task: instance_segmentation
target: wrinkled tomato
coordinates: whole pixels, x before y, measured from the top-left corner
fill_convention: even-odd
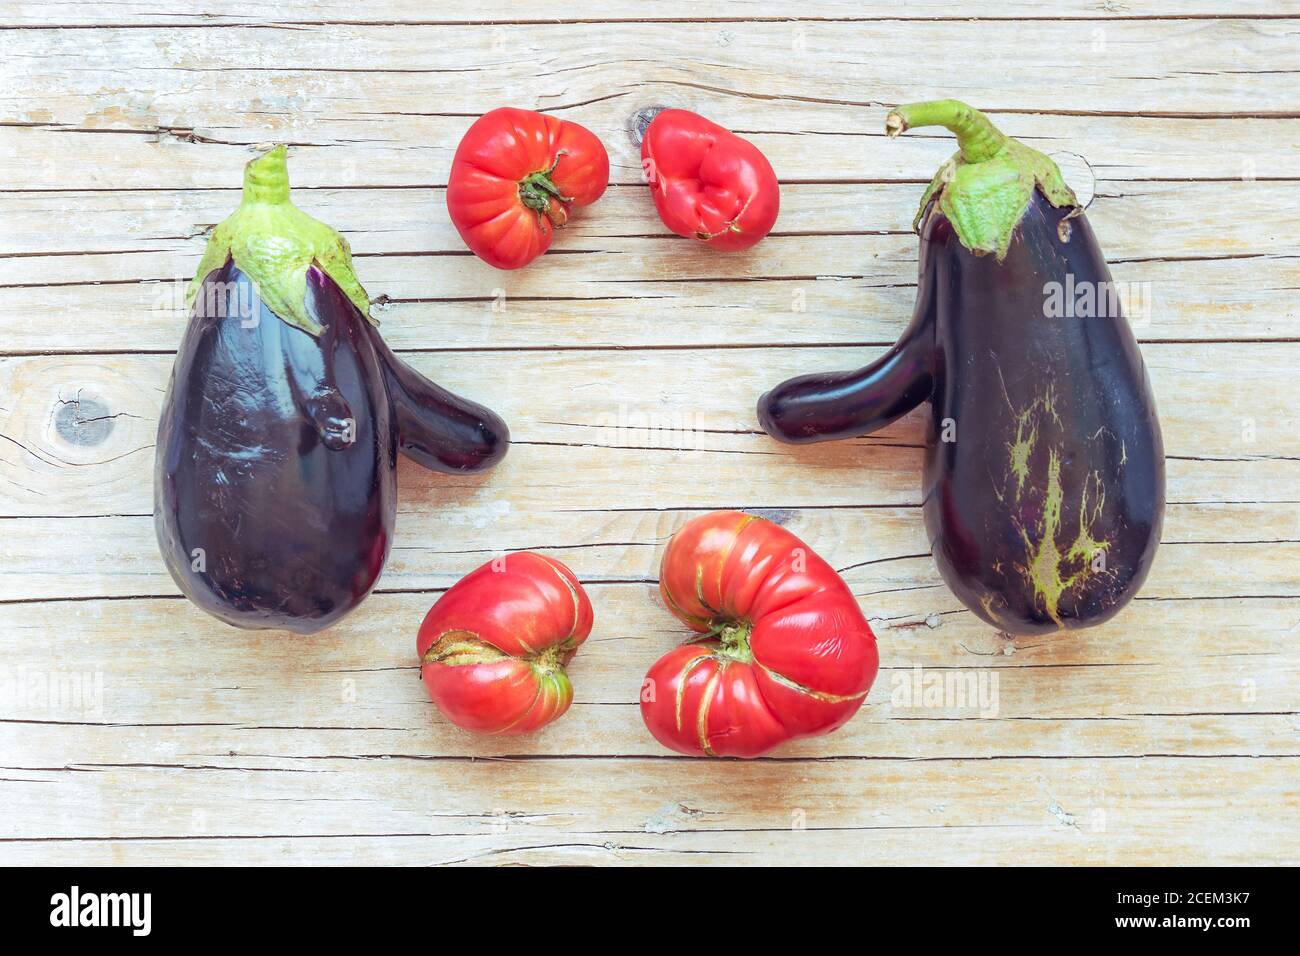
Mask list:
[[[756,146],[701,116],[685,110],[671,109],[659,112],[651,122],[642,141],[643,170],[661,219],[673,233],[701,241],[716,249],[730,251],[747,249],[769,234],[779,214],[779,185],[771,164]]]

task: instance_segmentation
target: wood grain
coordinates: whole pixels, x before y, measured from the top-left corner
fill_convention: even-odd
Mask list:
[[[526,520],[540,509],[614,506],[621,508],[821,505],[844,507],[918,503],[924,408],[868,438],[821,446],[785,447],[769,441],[755,425],[753,406],[762,390],[797,373],[852,366],[873,353],[847,346],[826,348],[620,351],[584,350],[413,354],[411,364],[448,388],[485,402],[512,423],[512,452],[492,476],[446,477],[403,466],[399,470],[404,505]],[[0,385],[25,399],[7,412],[0,430],[0,516],[150,514],[154,432],[172,362],[166,355],[58,355],[0,358]],[[1169,501],[1300,501],[1300,423],[1286,388],[1300,359],[1300,343],[1149,344],[1144,353],[1160,405],[1168,465]],[[654,363],[653,389],[645,379],[647,363]]]
[[[1300,353],[1300,246],[1294,235],[1300,129],[1291,67],[1300,51],[1300,4],[1011,0],[979,15],[952,0],[775,2],[636,0],[543,22],[515,4],[365,0],[307,5],[219,0],[188,10],[146,0],[108,4],[11,2],[0,14],[0,777],[0,860],[6,863],[799,864],[906,863],[1300,863],[1300,576],[1300,426],[1292,397]],[[1058,638],[1011,639],[981,624],[945,589],[931,561],[919,511],[920,411],[870,438],[799,450],[774,445],[753,420],[756,396],[789,374],[863,364],[893,341],[911,313],[917,254],[910,224],[922,183],[953,149],[951,137],[926,130],[889,142],[880,128],[887,105],[947,93],[986,107],[1005,130],[1067,161],[1118,280],[1149,297],[1134,318],[1163,419],[1170,500],[1160,553],[1143,593],[1111,624]],[[435,381],[492,405],[510,421],[515,447],[492,476],[448,479],[402,464],[397,538],[376,594],[340,626],[307,639],[220,626],[181,598],[157,555],[151,516],[153,435],[184,316],[177,303],[212,226],[234,208],[242,163],[270,140],[288,141],[299,204],[347,234],[388,340]],[[717,507],[750,508],[790,527],[842,571],[881,641],[882,671],[860,715],[833,736],[792,743],[758,762],[700,762],[667,753],[643,730],[636,702],[645,669],[684,635],[657,597],[660,549],[688,518]],[[597,625],[572,667],[574,709],[545,733],[513,740],[471,738],[447,724],[425,698],[413,650],[417,623],[441,590],[494,555],[540,549],[570,564],[590,589]],[[502,103],[544,109],[589,125],[610,148],[614,183],[538,263],[517,273],[496,273],[465,252],[446,217],[443,189],[455,143],[475,115]],[[661,104],[697,109],[747,135],[769,155],[783,182],[776,233],[747,255],[717,256],[668,235],[650,209],[631,133],[637,110]],[[912,699],[924,680],[949,693]]]
[[[694,346],[892,342],[909,317],[915,286],[915,239],[910,230],[919,186],[910,184],[789,186],[777,233],[749,254],[723,257],[679,244],[655,218],[644,185],[618,187],[566,231],[564,244],[535,268],[502,274],[473,257],[460,242],[446,214],[442,189],[302,190],[298,202],[345,232],[358,257],[358,269],[394,347],[401,349]],[[119,351],[126,325],[134,349],[171,352],[184,319],[183,289],[197,265],[208,230],[237,202],[235,191],[25,194],[10,197],[9,249],[0,249],[0,341],[6,351]],[[1108,250],[1116,283],[1136,290],[1143,309],[1132,316],[1142,341],[1264,339],[1286,336],[1296,329],[1300,258],[1284,239],[1300,196],[1300,182],[1103,183],[1088,214]],[[36,297],[80,319],[61,326],[31,322],[27,306]],[[81,212],[70,232],[50,233],[43,224],[71,203]]]
[[[1128,0],[1124,3],[1099,4],[1090,0],[1058,0],[1049,6],[1034,0],[1007,0],[994,10],[976,10],[958,0],[888,0],[865,7],[854,0],[812,0],[793,6],[774,0],[713,0],[706,13],[692,0],[604,0],[596,17],[575,8],[571,17],[532,17],[508,0],[481,0],[472,6],[440,4],[433,13],[421,0],[317,0],[306,10],[265,0],[207,0],[199,11],[177,10],[177,5],[157,2],[118,2],[109,6],[84,0],[23,0],[11,5],[0,20],[0,26],[59,27],[119,25],[140,28],[174,25],[206,27],[253,24],[376,24],[380,25],[469,23],[483,25],[568,21],[594,23],[673,21],[703,23],[840,20],[844,21],[1076,19],[1179,19],[1193,16],[1282,17],[1299,12],[1294,3],[1241,0],[1209,10],[1196,0]]]

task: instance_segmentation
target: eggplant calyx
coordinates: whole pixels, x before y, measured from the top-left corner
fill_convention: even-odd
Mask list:
[[[1079,203],[1051,158],[1001,133],[983,113],[959,101],[947,99],[898,106],[886,118],[886,133],[892,138],[913,127],[944,126],[957,136],[959,151],[942,166],[924,193],[913,225],[918,231],[928,208],[938,208],[952,224],[960,241],[975,254],[994,253],[999,262],[1005,257],[1015,229],[1029,205],[1036,187],[1054,207],[1070,206],[1079,209]]]
[[[348,241],[332,228],[301,211],[290,201],[285,146],[278,146],[245,166],[242,202],[235,211],[214,229],[196,274],[187,291],[187,304],[191,307],[205,278],[229,259],[250,278],[262,303],[283,321],[317,337],[324,329],[307,308],[307,271],[313,264],[329,275],[363,316],[372,321],[369,298],[355,276]]]

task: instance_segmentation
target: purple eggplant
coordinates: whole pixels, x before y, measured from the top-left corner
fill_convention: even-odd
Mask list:
[[[792,378],[760,397],[757,414],[766,433],[783,442],[805,443],[863,435],[884,427],[924,401],[931,402],[923,474],[922,509],[932,552],[942,576],[963,604],[986,622],[1011,634],[1030,635],[1095,625],[1112,617],[1135,595],[1148,574],[1161,534],[1165,488],[1162,438],[1146,370],[1100,247],[1076,199],[1049,158],[1001,134],[983,114],[955,100],[900,106],[886,120],[891,137],[912,127],[940,125],[956,133],[959,149],[926,190],[916,222],[920,239],[918,294],[913,318],[896,345],[864,369]]]
[[[181,591],[198,606],[231,625],[312,633],[341,619],[367,596],[383,569],[391,545],[396,509],[395,459],[399,450],[426,468],[448,473],[474,472],[493,466],[508,450],[508,428],[495,413],[437,387],[391,353],[369,315],[369,300],[353,274],[349,247],[340,235],[290,203],[284,147],[279,147],[247,165],[239,210],[215,229],[191,288],[193,310],[175,361],[159,426],[155,467],[155,526],[163,559]]]

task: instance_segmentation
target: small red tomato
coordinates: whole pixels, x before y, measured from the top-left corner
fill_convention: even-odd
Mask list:
[[[534,731],[560,717],[571,704],[573,691],[565,668],[592,628],[594,611],[574,572],[560,562],[532,552],[517,552],[484,565],[460,580],[433,605],[422,623],[417,640],[422,676],[431,699],[448,719],[461,728],[479,733],[513,735]]]
[[[704,242],[714,248],[726,251],[743,250],[755,245],[771,231],[779,213],[779,184],[768,159],[751,143],[699,115],[684,110],[668,109],[657,114],[647,129],[642,142],[643,169],[662,222],[674,233]]]
[[[500,269],[515,269],[526,265],[549,249],[556,228],[565,225],[572,207],[590,205],[602,195],[609,181],[609,162],[606,150],[595,135],[582,126],[549,115],[513,108],[499,108],[480,117],[465,134],[453,159],[446,196],[450,217],[467,246],[484,261]]]
[[[641,711],[647,727],[664,746],[688,755],[755,757],[792,738],[828,733],[842,725],[860,709],[878,671],[876,640],[852,593],[834,569],[789,531],[762,518],[728,510],[695,518],[674,535],[663,554],[660,581],[662,599],[673,614],[702,636],[666,654],[650,669],[642,692]]]

